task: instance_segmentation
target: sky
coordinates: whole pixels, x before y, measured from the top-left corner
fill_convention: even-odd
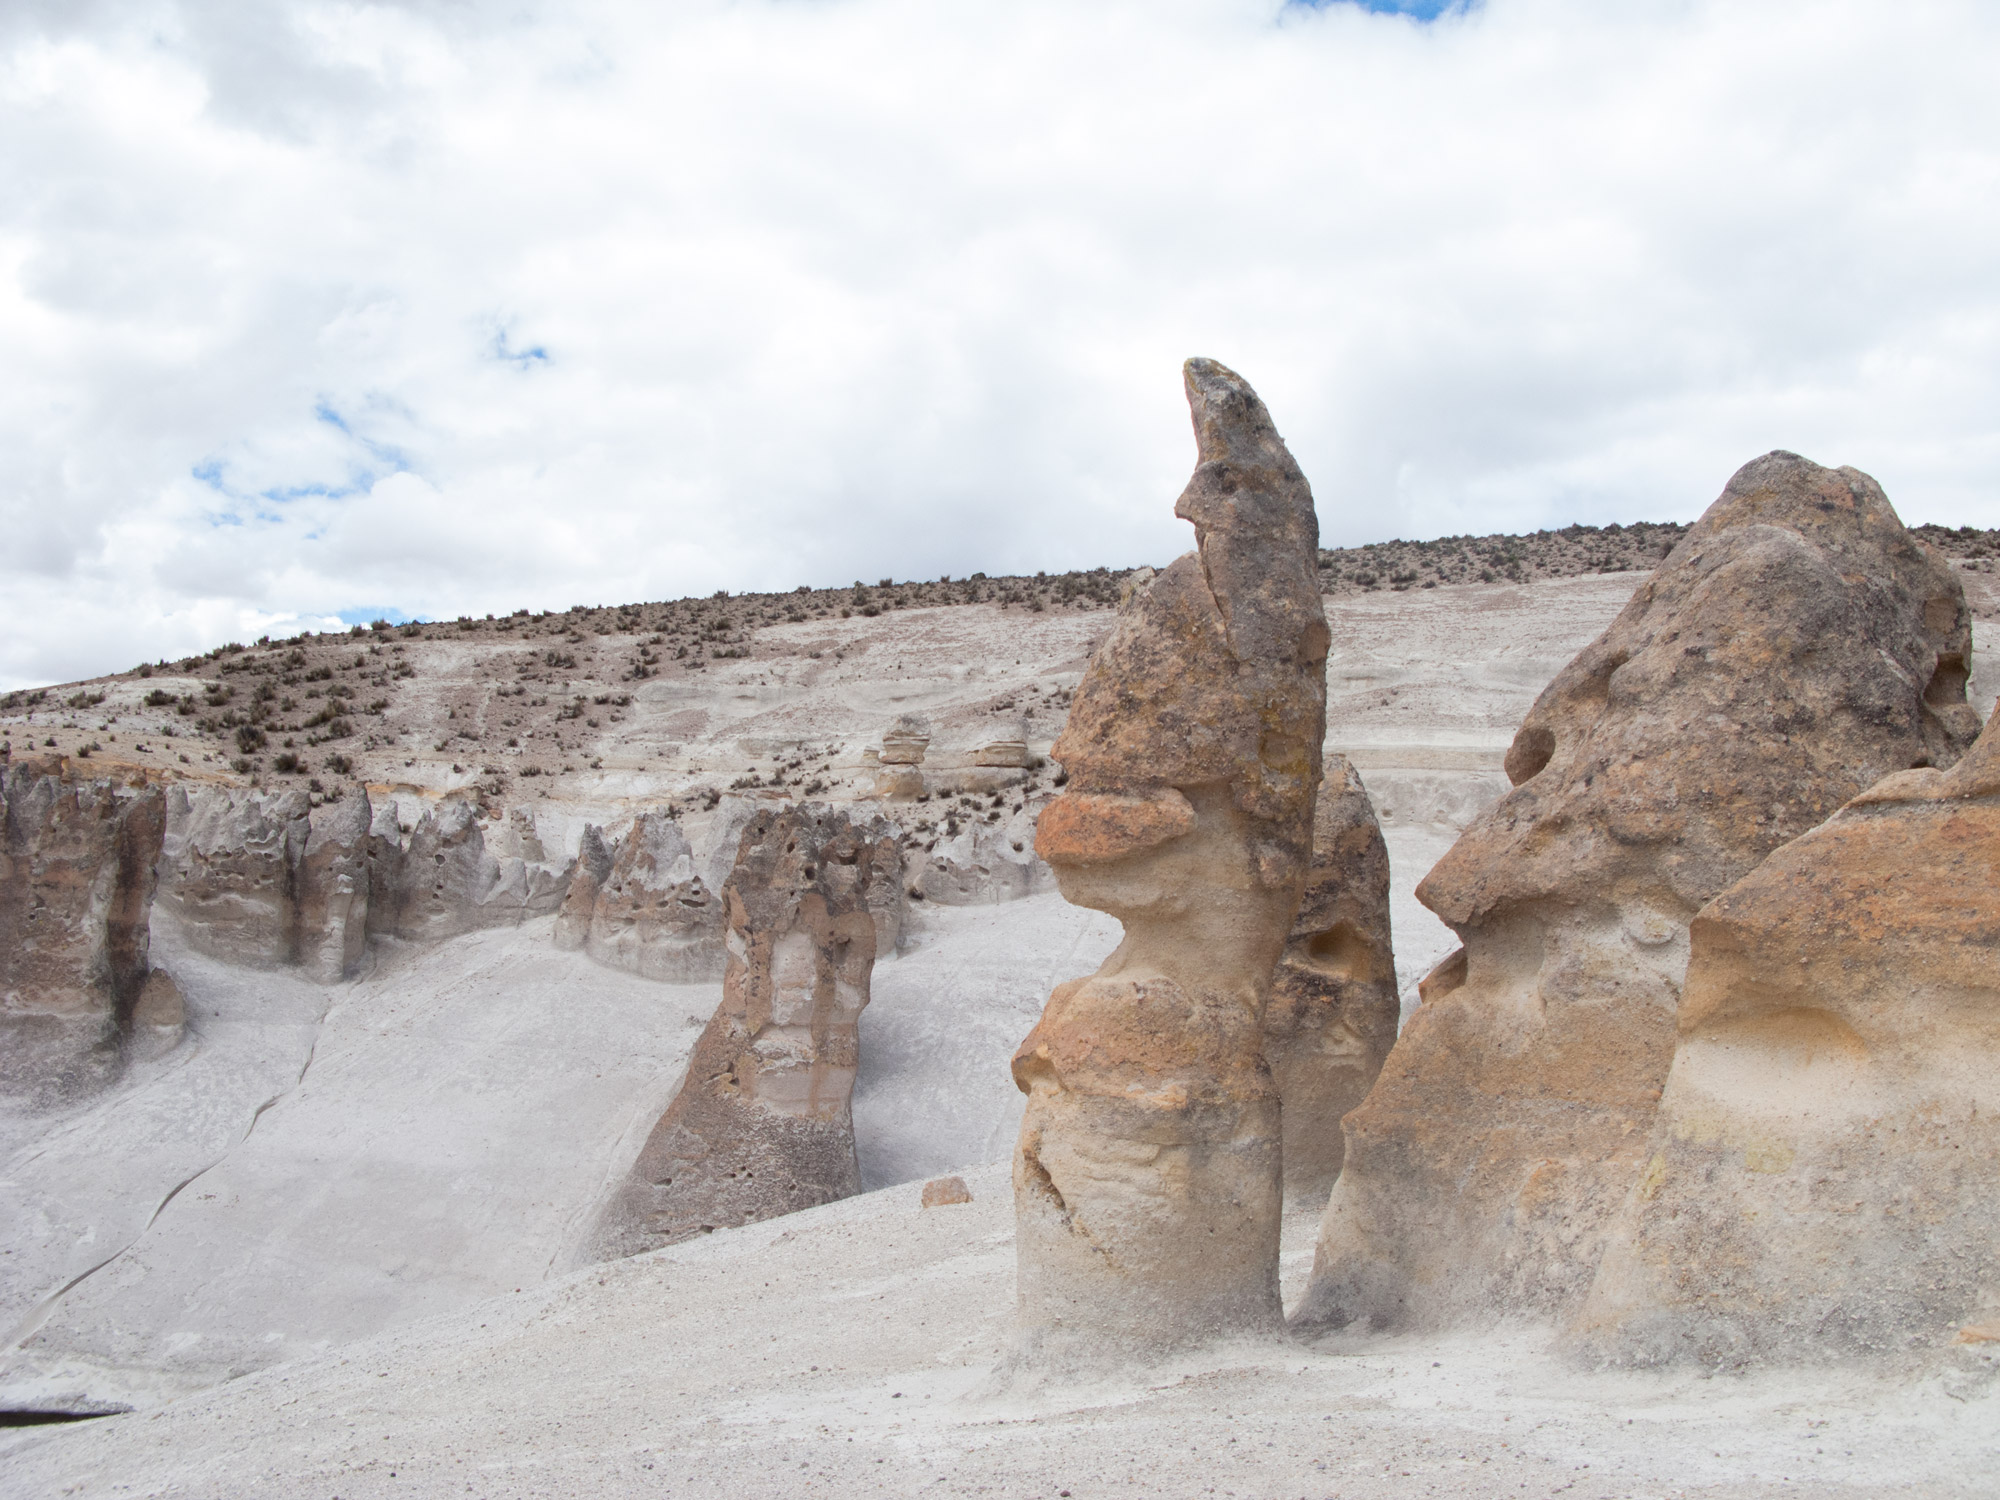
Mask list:
[[[375,618],[427,618],[899,578],[1163,563],[1192,544],[1171,508],[1194,460],[1178,366],[1190,354],[1220,358],[1254,382],[1314,486],[1325,544],[1697,516],[1743,461],[1780,446],[1875,474],[1907,520],[2000,526],[2000,9],[1988,0],[1481,0],[1472,4],[1256,0],[406,0],[6,0],[0,22],[0,688],[68,680],[236,640]]]

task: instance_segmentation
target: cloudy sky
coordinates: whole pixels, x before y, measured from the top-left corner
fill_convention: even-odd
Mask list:
[[[1177,366],[1193,352],[1224,359],[1256,383],[1313,482],[1331,543],[1696,515],[1740,462],[1776,446],[1874,472],[1907,519],[2000,526],[2000,15],[1990,0],[1489,0],[1466,7],[1265,0],[407,0],[6,0],[0,16],[0,504],[0,686],[52,681],[331,619],[427,617],[895,577],[1162,562],[1191,540],[1169,511],[1193,457]]]

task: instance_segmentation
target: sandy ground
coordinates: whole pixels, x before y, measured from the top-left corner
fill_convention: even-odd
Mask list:
[[[923,1211],[909,1185],[573,1275],[563,1281],[244,1378],[153,1412],[17,1432],[0,1447],[0,1485],[10,1497],[148,1495],[200,1497],[900,1495],[1334,1497],[1408,1496],[1989,1496],[2000,1451],[2000,1387],[1994,1355],[1967,1350],[1916,1380],[1809,1371],[1707,1378],[1690,1372],[1602,1375],[1565,1368],[1534,1329],[1446,1339],[1357,1338],[1314,1347],[1288,1341],[1215,1349],[1101,1385],[993,1395],[1012,1294],[1011,1200],[1001,1168],[970,1173],[974,1204]],[[1294,1218],[1287,1228],[1286,1280],[1296,1290],[1309,1258],[1310,1218]]]

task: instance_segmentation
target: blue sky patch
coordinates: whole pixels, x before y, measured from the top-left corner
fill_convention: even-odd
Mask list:
[[[1289,0],[1292,4],[1311,9],[1329,9],[1336,5],[1352,5],[1373,13],[1406,15],[1414,19],[1429,21],[1450,13],[1471,9],[1474,0]]]
[[[392,626],[425,620],[425,616],[408,614],[396,608],[376,606],[341,610],[335,612],[336,618],[346,625],[368,625],[379,619],[388,621]]]

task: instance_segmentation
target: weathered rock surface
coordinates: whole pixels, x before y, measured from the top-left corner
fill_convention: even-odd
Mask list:
[[[1348,1117],[1345,1165],[1325,1217],[1305,1322],[1431,1325],[1510,1312],[1549,1316],[1574,1305],[1595,1272],[1608,1222],[1641,1169],[1672,1052],[1690,919],[1706,901],[1887,772],[1953,763],[1977,731],[1963,695],[1971,638],[1961,587],[1943,559],[1905,532],[1879,487],[1866,475],[1775,452],[1746,465],[1603,635],[1558,675],[1531,708],[1506,758],[1513,790],[1469,829],[1419,888],[1419,898],[1457,932],[1465,949],[1438,967],[1367,1101]]]
[[[164,796],[156,786],[132,788],[79,776],[75,764],[49,757],[17,760],[0,769],[0,1094],[13,1103],[43,1108],[83,1094],[113,1078],[149,973],[149,919],[165,822]],[[146,1009],[148,1031],[171,1021],[163,995]]]
[[[1264,1029],[1264,1052],[1282,1103],[1284,1184],[1287,1198],[1325,1198],[1339,1173],[1344,1150],[1341,1118],[1367,1095],[1396,1037],[1400,1006],[1391,938],[1389,855],[1368,792],[1345,757],[1328,757],[1315,812],[1312,866],[1292,929],[1274,974]]]
[[[229,963],[264,968],[298,964],[326,983],[354,975],[365,953],[370,881],[368,861],[371,806],[362,790],[315,810],[303,790],[269,794],[247,789],[177,784],[167,792],[167,829],[161,865],[160,904],[175,915],[190,946]]]
[[[1055,888],[1054,871],[1034,853],[1036,809],[1028,808],[1000,823],[970,823],[939,838],[933,847],[913,856],[909,885],[922,899],[944,905],[976,905],[1019,899]]]
[[[1310,489],[1248,383],[1215,361],[1190,360],[1183,371],[1200,457],[1175,513],[1195,524],[1198,546],[1130,596],[1079,688],[1055,754],[1070,784],[1040,815],[1036,848],[1054,869],[1066,900],[1118,916],[1126,939],[1094,976],[1060,985],[1013,1060],[1014,1079],[1028,1097],[1015,1164],[1019,1296],[1014,1361],[1023,1372],[1278,1325],[1277,1255],[1281,1205],[1279,1101],[1261,1050],[1266,998],[1311,862],[1324,721],[1327,631],[1315,577],[1317,525]]]
[[[591,958],[660,982],[684,983],[716,978],[724,971],[725,911],[720,885],[707,881],[679,824],[662,812],[641,813],[618,847],[607,874],[596,893],[584,945]]]
[[[525,848],[518,824],[493,828],[494,850],[474,802],[451,796],[426,809],[407,831],[398,822],[395,804],[386,801],[375,812],[369,844],[369,890],[366,931],[419,941],[432,941],[481,928],[514,924],[558,910],[569,887],[569,869],[546,860],[538,841]]]
[[[858,1018],[867,1003],[877,930],[867,899],[884,847],[894,848],[887,824],[856,826],[845,813],[810,804],[760,809],[743,832],[737,864],[722,892],[728,916],[728,964],[721,1003],[697,1044],[681,1087],[649,1137],[627,1179],[602,1212],[594,1240],[596,1258],[610,1259],[651,1249],[720,1227],[748,1224],[859,1192],[850,1100],[858,1059]]]
[[[1573,1334],[1583,1350],[1622,1362],[1727,1364],[1936,1353],[1963,1330],[2000,1319],[2000,718],[1952,771],[1916,770],[1890,776],[1723,892],[1694,919],[1677,1046],[1645,1167],[1633,1185]]]
[[[879,758],[882,765],[921,765],[933,734],[929,722],[919,715],[905,714],[894,720],[883,735]]]

